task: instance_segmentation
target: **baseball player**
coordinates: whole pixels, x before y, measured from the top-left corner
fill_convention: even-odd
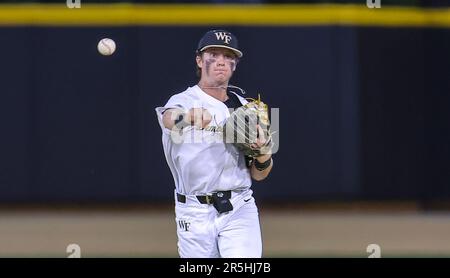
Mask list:
[[[235,257],[258,258],[262,256],[262,244],[258,210],[251,191],[252,179],[261,180],[267,177],[274,165],[270,152],[255,158],[247,157],[233,145],[224,141],[222,125],[230,115],[230,110],[248,103],[244,98],[230,90],[229,82],[243,53],[239,50],[237,38],[226,30],[211,30],[204,35],[199,42],[196,54],[197,74],[200,78],[198,84],[172,96],[164,106],[156,108],[158,119],[163,132],[162,139],[165,156],[175,181],[175,206],[179,255],[183,258],[226,258]],[[265,146],[267,139],[260,135],[256,143],[256,147]]]

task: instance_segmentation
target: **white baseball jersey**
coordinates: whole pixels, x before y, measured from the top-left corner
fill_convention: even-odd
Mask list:
[[[244,155],[232,144],[224,144],[223,139],[222,125],[230,115],[229,110],[224,103],[209,95],[196,85],[187,89],[183,92],[172,96],[164,107],[156,108],[159,122],[163,131],[162,140],[166,159],[172,173],[175,182],[176,192],[187,195],[203,195],[217,191],[236,190],[245,190],[251,187],[251,179],[249,170],[246,166]],[[206,108],[212,116],[212,122],[203,130],[192,127],[187,127],[183,130],[184,137],[182,143],[176,142],[170,130],[164,127],[162,120],[162,113],[168,108],[181,108],[187,111],[192,108]],[[237,95],[242,104],[248,103],[245,99]]]

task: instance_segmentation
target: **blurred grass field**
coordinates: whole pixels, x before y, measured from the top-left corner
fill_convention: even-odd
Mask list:
[[[379,244],[382,257],[450,257],[450,212],[421,212],[414,210],[390,210],[376,211],[356,209],[344,209],[322,210],[296,208],[284,209],[273,209],[268,208],[260,210],[263,238],[264,257],[347,257],[366,258],[370,254],[365,250],[369,244]],[[66,247],[73,242],[81,247],[81,257],[125,257],[174,258],[178,256],[176,246],[176,230],[172,205],[156,208],[95,208],[89,209],[59,208],[0,209],[0,257],[67,257]]]

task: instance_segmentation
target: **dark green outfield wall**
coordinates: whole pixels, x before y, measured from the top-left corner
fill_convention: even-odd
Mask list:
[[[243,87],[250,97],[260,93],[271,106],[280,108],[280,150],[275,156],[275,168],[267,180],[253,184],[254,191],[260,200],[288,200],[433,199],[450,197],[450,143],[449,119],[450,29],[313,26],[307,27],[234,27],[227,28],[238,36],[245,54],[231,83]],[[65,202],[74,201],[131,202],[172,200],[173,181],[162,152],[161,134],[154,112],[155,107],[164,104],[170,96],[196,83],[194,52],[199,37],[210,28],[149,26],[131,27],[0,27],[0,200],[6,202]],[[96,50],[96,42],[103,37],[111,37],[118,43],[117,53],[110,57],[100,56]]]

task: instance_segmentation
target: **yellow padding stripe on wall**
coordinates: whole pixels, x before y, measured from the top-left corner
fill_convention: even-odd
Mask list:
[[[391,27],[450,27],[450,9],[426,9],[410,7],[401,7],[383,6],[379,9],[368,9],[365,4],[357,5],[333,5],[329,4],[319,5],[171,5],[131,4],[83,4],[83,0],[81,0],[81,8],[69,9],[65,4],[24,4],[0,5],[0,25],[67,26],[92,26],[165,25],[169,26],[198,25],[218,26],[225,25],[258,26],[334,25],[380,26]]]

